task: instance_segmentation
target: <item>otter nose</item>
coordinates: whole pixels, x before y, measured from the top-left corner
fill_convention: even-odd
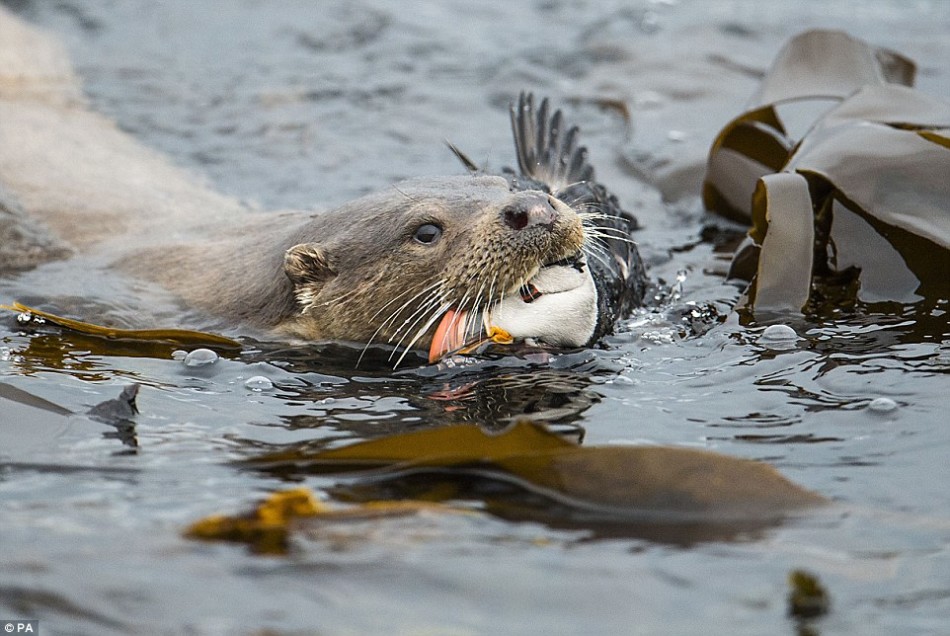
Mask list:
[[[552,228],[557,218],[557,213],[547,196],[541,195],[522,197],[517,201],[505,207],[502,212],[502,219],[507,226],[518,231],[540,226],[548,229]]]

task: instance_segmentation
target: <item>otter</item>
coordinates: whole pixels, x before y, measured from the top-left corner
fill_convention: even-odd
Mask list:
[[[257,327],[304,340],[341,340],[390,343],[398,349],[427,348],[432,361],[472,343],[494,327],[517,339],[559,347],[579,347],[591,344],[610,330],[614,322],[642,300],[645,279],[642,263],[629,235],[636,222],[593,177],[584,148],[576,144],[577,128],[564,129],[560,110],[550,116],[547,99],[536,111],[531,95],[523,95],[511,111],[520,171],[506,170],[506,176],[476,174],[409,180],[324,213],[281,215],[240,236],[172,249],[160,247],[139,251],[122,262],[123,268],[175,291],[191,305]]]
[[[58,82],[45,81],[41,91],[0,89],[0,183],[61,239],[80,252],[98,250],[112,267],[164,286],[191,306],[234,323],[305,341],[340,340],[393,345],[395,351],[428,350],[431,362],[483,340],[490,334],[557,347],[590,346],[642,300],[646,281],[643,265],[631,236],[638,223],[595,178],[575,126],[566,126],[562,113],[524,93],[510,111],[518,169],[504,169],[500,175],[486,174],[455,150],[473,174],[409,180],[327,212],[247,213],[232,201],[201,188],[84,107],[74,83],[60,60]],[[89,180],[90,167],[57,158],[61,152],[123,165],[110,173],[106,196],[125,187],[140,198],[102,206],[69,196],[70,185]],[[27,126],[34,142],[17,164],[10,149],[23,150]],[[40,38],[21,24],[13,36]],[[159,188],[147,178],[152,173],[162,180]],[[0,24],[13,18],[0,12]],[[43,109],[55,111],[45,119]]]

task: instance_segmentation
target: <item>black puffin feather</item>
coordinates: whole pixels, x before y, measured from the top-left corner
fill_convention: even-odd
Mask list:
[[[558,109],[551,113],[548,98],[543,99],[536,109],[532,93],[521,93],[517,102],[509,107],[518,167],[518,172],[508,168],[503,171],[514,190],[536,189],[550,193],[580,212],[593,213],[594,217],[585,223],[599,237],[595,239],[604,249],[597,249],[588,258],[598,293],[598,322],[593,341],[612,331],[615,322],[628,315],[632,309],[642,304],[646,283],[644,267],[631,233],[639,227],[636,217],[621,207],[617,198],[595,179],[594,169],[588,161],[588,149],[580,144],[578,126],[566,126],[562,112]]]

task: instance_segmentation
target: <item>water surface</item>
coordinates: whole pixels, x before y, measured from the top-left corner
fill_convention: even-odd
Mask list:
[[[355,365],[359,349],[298,349],[249,341],[243,354],[195,369],[165,351],[147,355],[68,334],[24,332],[11,318],[0,324],[0,380],[79,414],[136,381],[142,385],[134,427],[115,426],[42,408],[11,406],[0,417],[0,616],[39,617],[45,633],[525,633],[796,633],[799,626],[785,615],[786,575],[796,567],[815,572],[832,594],[832,613],[810,626],[821,634],[939,634],[950,624],[950,430],[945,421],[950,353],[945,304],[926,312],[912,305],[887,314],[861,312],[816,319],[781,318],[802,337],[791,349],[775,350],[759,340],[765,325],[740,325],[727,311],[740,292],[721,278],[729,254],[696,199],[706,149],[719,127],[736,114],[785,38],[811,26],[841,28],[918,60],[920,88],[934,95],[950,95],[950,6],[940,2],[581,1],[400,4],[369,0],[341,3],[281,2],[5,1],[21,15],[53,31],[67,44],[93,107],[115,118],[122,128],[224,191],[262,208],[327,208],[405,177],[463,172],[442,143],[448,138],[478,161],[498,169],[513,160],[505,107],[522,88],[553,97],[581,126],[598,174],[642,220],[641,248],[657,284],[658,307],[634,316],[599,350],[566,353],[543,365],[510,358],[459,371],[426,369],[417,358],[395,373],[382,364]],[[425,515],[305,531],[288,558],[253,557],[239,546],[196,544],[179,536],[186,524],[215,511],[237,512],[276,488],[303,483],[329,499],[341,485],[331,477],[247,471],[232,462],[278,448],[329,445],[443,423],[475,421],[494,428],[525,414],[596,444],[661,444],[708,449],[769,462],[792,480],[833,500],[836,507],[776,527],[720,539],[691,541],[491,516]],[[120,314],[137,301],[120,288],[69,290],[68,273],[52,269],[0,282],[0,299],[72,296]],[[253,376],[267,376],[275,388],[258,392],[244,385]],[[629,110],[603,107],[608,100],[621,100]]]

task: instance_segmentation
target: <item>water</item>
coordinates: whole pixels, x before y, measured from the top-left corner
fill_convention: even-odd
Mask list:
[[[419,3],[396,10],[387,2],[326,3],[317,11],[310,2],[5,2],[66,42],[94,107],[116,118],[124,129],[226,191],[266,209],[329,207],[404,177],[463,172],[441,142],[447,137],[477,161],[497,168],[513,160],[504,107],[524,87],[552,97],[580,124],[598,174],[642,220],[641,246],[663,307],[636,314],[602,349],[558,355],[550,364],[510,358],[443,372],[413,360],[396,373],[373,361],[356,366],[359,351],[347,347],[294,349],[252,340],[240,356],[219,351],[213,364],[190,366],[170,349],[143,351],[51,331],[29,336],[11,318],[0,325],[0,379],[79,415],[10,402],[0,427],[0,616],[39,617],[46,633],[665,633],[794,634],[801,627],[785,615],[786,576],[794,567],[814,571],[832,594],[832,613],[809,626],[821,634],[940,634],[950,626],[950,432],[945,417],[950,348],[944,305],[927,316],[911,305],[896,314],[839,315],[822,321],[790,318],[746,328],[725,315],[740,291],[723,283],[728,234],[710,232],[695,196],[706,150],[717,128],[737,113],[784,38],[810,26],[836,26],[920,61],[919,87],[933,95],[950,95],[950,6],[940,2],[658,2]],[[833,500],[834,508],[773,528],[721,540],[686,543],[594,528],[568,528],[483,515],[428,515],[308,529],[287,558],[254,557],[238,546],[198,544],[180,538],[184,526],[210,513],[239,511],[274,489],[302,483],[330,499],[341,485],[331,477],[259,473],[238,468],[232,462],[280,448],[324,446],[443,423],[477,421],[495,429],[524,414],[585,438],[585,444],[653,443],[708,449],[769,462],[794,481]],[[134,380],[142,385],[134,426],[80,415]],[[27,300],[61,292],[37,273],[0,283],[0,298]],[[105,283],[80,301],[121,314],[137,302]],[[590,97],[624,100],[631,112],[598,105]],[[769,337],[784,325],[798,339]]]

